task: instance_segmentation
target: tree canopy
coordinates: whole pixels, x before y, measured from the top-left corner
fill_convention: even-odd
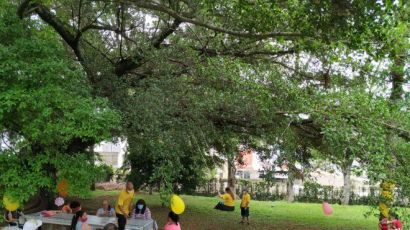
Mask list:
[[[36,102],[34,112],[40,110],[44,120],[27,119],[27,109],[18,111],[16,104],[22,94],[13,89],[13,81],[1,81],[6,89],[13,90],[8,98],[10,108],[23,115],[22,121],[29,137],[51,145],[54,152],[71,153],[70,142],[77,153],[94,143],[112,136],[125,136],[129,144],[128,165],[131,170],[130,178],[140,185],[159,185],[165,193],[172,192],[174,185],[179,183],[187,190],[193,190],[209,169],[224,160],[233,161],[239,145],[268,150],[274,145],[286,146],[289,153],[302,147],[318,149],[327,159],[341,165],[354,159],[366,166],[366,172],[375,182],[392,177],[407,191],[406,180],[403,176],[407,171],[405,164],[409,150],[410,128],[408,91],[405,87],[408,81],[409,27],[409,6],[407,1],[338,1],[328,0],[306,1],[302,0],[288,1],[249,0],[221,1],[177,1],[147,0],[91,1],[83,0],[43,1],[25,0],[3,10],[4,17],[15,18],[15,12],[21,18],[21,22],[4,23],[0,36],[6,36],[13,31],[31,36],[16,36],[4,40],[12,55],[5,60],[13,74],[3,72],[8,76],[30,72],[30,77],[15,83],[17,88],[28,82],[41,85],[39,99],[33,94],[26,96]],[[397,170],[387,174],[391,162]],[[211,148],[218,150],[218,155],[208,154]],[[42,107],[40,99],[51,96]],[[38,52],[24,53],[24,48]],[[43,80],[43,76],[49,76],[49,81]]]
[[[86,195],[93,180],[93,171],[89,169],[94,165],[93,158],[88,148],[94,144],[111,137],[113,129],[117,129],[120,118],[118,113],[110,107],[110,103],[106,99],[96,98],[91,95],[89,84],[82,68],[65,54],[66,50],[51,31],[40,23],[33,21],[21,21],[13,12],[16,8],[2,2],[0,13],[1,22],[0,27],[0,75],[1,79],[0,84],[0,131],[1,135],[0,162],[0,168],[2,175],[0,182],[0,197],[7,193],[21,201],[26,201],[41,189],[55,191],[57,182],[65,178],[70,180],[70,195]]]

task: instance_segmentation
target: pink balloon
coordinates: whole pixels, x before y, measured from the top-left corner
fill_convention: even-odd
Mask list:
[[[329,216],[333,214],[333,210],[329,203],[325,202],[324,201],[322,205],[323,213],[328,216]]]

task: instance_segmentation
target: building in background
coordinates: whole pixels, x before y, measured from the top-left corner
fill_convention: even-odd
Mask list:
[[[119,140],[116,142],[102,142],[94,147],[94,152],[98,153],[100,157],[101,161],[100,163],[104,163],[110,166],[114,169],[117,169],[122,167],[124,163],[125,154],[127,150],[127,142],[123,140]]]
[[[236,179],[243,180],[258,181],[262,181],[264,177],[263,170],[263,164],[260,160],[257,153],[253,151],[248,151],[250,152],[243,157],[243,164],[240,165],[236,164]],[[319,168],[309,173],[305,178],[314,181],[323,186],[332,186],[341,189],[343,186],[343,175],[337,168],[335,165],[328,165],[332,172],[326,171]],[[368,196],[370,186],[368,177],[363,176],[357,177],[359,176],[351,175],[351,190],[360,196]],[[288,169],[287,165],[282,165],[281,167],[277,166],[275,168],[276,173],[274,175],[276,183],[281,193],[286,193],[286,185],[288,177],[287,173]],[[226,182],[228,178],[228,164],[226,163],[218,169],[216,177]],[[296,195],[299,193],[300,189],[303,189],[303,183],[305,182],[300,179],[295,179],[293,188]],[[300,165],[296,165],[296,167],[301,167]],[[227,182],[223,185],[226,186]]]
[[[123,167],[125,155],[127,151],[127,142],[124,140],[120,140],[116,142],[102,142],[94,147],[94,151],[99,154],[101,161],[100,163],[104,163],[112,167],[114,170]],[[243,155],[243,164],[236,164],[236,179],[255,181],[262,181],[264,176],[262,172],[263,168],[263,164],[260,160],[257,153],[253,151],[250,151]],[[333,186],[337,188],[343,187],[343,174],[337,170],[336,167],[333,167],[332,173],[320,169],[316,169],[307,176],[312,180],[317,182],[318,184],[326,186]],[[368,195],[367,189],[362,191],[362,188],[369,187],[369,182],[367,177],[357,177],[353,175],[351,177],[352,190],[359,194],[360,196],[364,196]],[[275,179],[278,186],[280,186],[280,190],[286,191],[287,173],[288,169],[286,165],[282,165],[282,167],[275,167]],[[226,181],[228,178],[228,164],[227,163],[216,169],[216,179]],[[294,184],[294,190],[295,194],[299,194],[299,190],[303,188],[303,181],[298,179]],[[213,155],[217,154],[215,150],[211,149],[209,154]]]

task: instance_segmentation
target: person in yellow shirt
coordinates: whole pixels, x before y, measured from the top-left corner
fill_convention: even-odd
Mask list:
[[[242,219],[240,223],[243,224],[246,218],[246,220],[248,225],[250,224],[249,219],[249,206],[251,198],[247,188],[244,188],[243,191],[241,205],[241,213]]]
[[[225,190],[225,192],[223,195],[219,194],[219,196],[223,201],[224,202],[220,202],[213,208],[215,209],[223,211],[234,211],[235,208],[234,203],[235,197],[233,193],[229,187],[228,186]]]
[[[125,228],[126,223],[127,219],[129,216],[132,209],[132,203],[135,195],[134,190],[133,183],[129,181],[126,183],[126,187],[125,190],[121,191],[118,197],[115,208],[116,215],[118,219],[118,229],[120,230],[124,230]]]

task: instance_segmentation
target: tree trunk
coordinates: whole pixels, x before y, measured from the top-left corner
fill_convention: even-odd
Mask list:
[[[343,187],[343,191],[341,199],[341,204],[344,205],[348,205],[350,200],[351,184],[351,180],[350,180],[352,164],[349,164],[345,166],[347,167],[343,167],[342,171],[343,175],[343,180],[344,184]]]
[[[404,92],[403,85],[405,82],[404,69],[405,71],[404,65],[405,67],[405,58],[403,54],[403,56],[397,55],[395,55],[392,61],[393,61],[393,65],[391,71],[392,90],[390,95],[390,99],[392,102],[392,104],[394,104],[402,99],[403,94]]]
[[[294,200],[294,192],[293,188],[294,184],[294,177],[293,172],[289,172],[288,175],[288,179],[286,185],[287,185],[287,189],[286,200],[289,202],[293,202]]]
[[[220,191],[221,187],[221,178],[219,178],[216,183],[215,188],[215,194],[219,193],[217,192]]]
[[[392,87],[390,97],[390,102],[392,107],[402,100],[403,92],[404,94],[403,85],[405,82],[404,73],[405,75],[405,55],[399,55],[393,52],[391,54],[393,64],[391,67],[391,74]],[[388,183],[389,179],[394,178],[394,170],[397,163],[397,149],[393,147],[391,139],[394,135],[390,132],[387,136],[386,141],[390,150],[392,155],[392,160],[386,165],[387,181],[386,179],[382,181],[382,185]],[[386,203],[386,197],[383,196],[383,193],[380,193],[379,204],[380,215],[387,217],[389,216],[389,212],[385,209],[390,209],[392,204],[394,201],[393,195],[392,197],[393,198]],[[393,186],[384,192],[388,192],[392,195],[393,193],[395,186],[393,182]]]
[[[236,173],[235,160],[233,159],[228,159],[228,186],[235,195],[236,193],[236,179],[235,177]]]
[[[53,197],[54,199],[54,194],[43,187],[42,189],[40,189],[38,193],[27,201],[24,207],[23,212],[27,214],[32,213],[33,213],[45,210],[55,209],[56,207],[55,208]]]

